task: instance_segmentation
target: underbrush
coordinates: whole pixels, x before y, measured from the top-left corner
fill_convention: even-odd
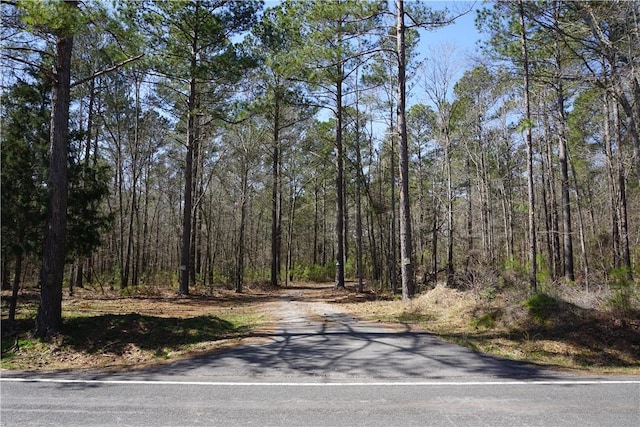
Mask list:
[[[395,301],[380,301],[346,304],[347,308],[364,318],[416,325],[439,336],[443,339],[480,351],[512,359],[533,362],[549,366],[598,372],[640,373],[640,311],[636,305],[625,311],[611,309],[606,296],[600,294],[597,306],[592,300],[589,307],[584,307],[557,296],[560,292],[529,295],[526,290],[502,289],[498,292],[481,293],[476,289],[459,290],[439,285],[406,303]]]
[[[516,281],[476,281],[476,286],[467,285],[454,289],[439,285],[423,292],[408,302],[400,301],[396,296],[372,290],[362,293],[355,292],[355,284],[349,284],[346,290],[335,290],[331,284],[298,284],[293,288],[302,291],[296,298],[300,301],[322,301],[340,304],[340,308],[362,319],[401,323],[436,334],[443,339],[489,354],[551,366],[597,373],[640,374],[640,314],[637,285],[630,286],[617,293],[615,289],[604,287],[586,292],[578,287],[565,284],[542,284],[539,294],[529,295],[527,287],[517,286]],[[208,352],[236,344],[271,321],[267,303],[281,300],[282,289],[259,283],[247,284],[244,294],[217,288],[213,296],[207,288],[194,288],[191,296],[179,296],[169,288],[145,286],[131,289],[127,292],[79,288],[72,297],[65,294],[63,301],[64,331],[59,336],[44,340],[31,338],[29,331],[33,326],[39,300],[37,290],[26,290],[20,293],[14,334],[6,326],[7,297],[2,298],[2,368],[43,370],[91,368],[112,369],[147,365],[188,355]]]

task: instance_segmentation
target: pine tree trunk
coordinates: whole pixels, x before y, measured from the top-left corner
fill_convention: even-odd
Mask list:
[[[14,277],[11,289],[12,290],[8,315],[8,319],[9,331],[11,332],[14,326],[16,309],[17,307],[18,293],[20,285],[20,281],[24,256],[24,252],[21,246],[15,256]],[[24,227],[20,227],[18,235],[18,241],[23,242],[24,240]]]
[[[287,257],[286,262],[287,284],[293,281],[294,277],[293,276],[293,248],[294,244],[293,239],[293,228],[296,210],[296,205],[297,197],[295,188],[292,187],[289,199],[290,199],[290,205],[288,222],[287,227]]]
[[[622,133],[621,129],[622,125],[620,121],[618,104],[614,104],[613,109],[613,116],[617,142],[616,151],[617,174],[618,184],[618,197],[617,216],[619,219],[620,255],[622,266],[625,270],[626,277],[630,280],[633,280],[629,242],[628,222],[626,186],[624,166],[624,162],[621,143],[622,139]]]
[[[336,192],[336,224],[335,228],[336,242],[336,260],[335,283],[335,288],[340,289],[345,287],[345,255],[344,208],[344,177],[342,129],[343,125],[342,88],[342,79],[336,85],[336,135],[335,146],[336,176],[335,184]],[[338,65],[338,75],[342,75],[343,71],[342,66]]]
[[[608,176],[608,182],[610,198],[609,202],[610,206],[611,220],[611,239],[612,261],[614,267],[620,267],[619,232],[619,221],[617,205],[618,205],[617,198],[618,194],[617,185],[617,181],[615,176],[613,155],[611,127],[611,107],[608,96],[605,96],[605,106],[604,141],[604,147]]]
[[[1,267],[2,271],[1,275],[2,279],[2,284],[1,286],[2,290],[11,290],[10,273],[9,251],[6,247],[2,252],[1,263]]]
[[[439,218],[437,200],[434,200],[433,204],[434,208],[432,227],[431,252],[431,272],[433,283],[437,285],[438,275],[438,253],[437,255],[438,247],[438,222]]]
[[[197,275],[197,268],[199,252],[198,248],[199,242],[199,235],[198,230],[199,226],[198,203],[200,194],[198,189],[200,158],[200,125],[199,116],[197,113],[194,118],[194,147],[193,152],[192,177],[192,196],[191,230],[189,262],[188,269],[190,283],[195,283]],[[196,101],[197,106],[200,104]]]
[[[279,134],[280,128],[280,102],[279,93],[275,92],[275,99],[273,125],[272,156],[272,200],[271,211],[272,215],[271,230],[271,270],[270,277],[272,286],[278,286],[279,282],[280,262],[280,243],[281,239],[280,234],[280,216],[281,212],[279,195],[280,191],[280,138]]]
[[[396,136],[392,134],[391,139],[390,170],[390,206],[389,243],[389,253],[388,257],[389,273],[392,293],[394,294],[398,293],[397,276],[397,230],[396,226],[398,222],[396,214],[397,210],[396,203],[396,174],[395,170],[396,142]],[[391,128],[393,128],[394,124],[393,116],[394,116],[393,106],[393,102],[391,102],[390,120]]]
[[[541,152],[546,151],[547,156],[542,156],[541,167],[541,174],[542,184],[541,188],[542,204],[544,211],[544,219],[548,263],[548,267],[554,280],[557,278],[559,273],[559,239],[556,226],[557,220],[554,186],[554,179],[551,150],[551,145],[548,138],[542,138],[541,144],[545,146],[541,148]],[[550,133],[550,128],[546,125],[547,133]],[[557,250],[558,256],[556,257]]]
[[[242,177],[241,201],[240,208],[240,221],[238,234],[237,257],[235,284],[235,293],[242,293],[243,289],[244,268],[245,246],[245,240],[246,216],[248,193],[248,171],[245,167]]]
[[[447,186],[447,264],[446,269],[447,273],[446,280],[446,284],[450,287],[454,285],[453,243],[454,226],[453,209],[453,189],[452,178],[451,155],[451,142],[448,129],[447,128],[445,138],[445,162]]]
[[[69,35],[57,38],[55,49],[55,76],[52,88],[51,104],[50,157],[48,180],[49,204],[43,244],[43,258],[40,276],[41,294],[34,334],[39,337],[53,336],[59,333],[62,326],[62,289],[66,249],[67,200],[68,182],[67,174],[70,91],[71,59],[73,44],[73,37]],[[65,2],[73,7],[77,7],[77,2]]]
[[[406,81],[405,70],[406,62],[404,12],[404,0],[396,0],[397,26],[396,30],[398,62],[398,88],[397,121],[399,148],[400,210],[400,240],[401,262],[402,294],[403,300],[407,300],[414,296],[415,292],[412,258],[413,258],[409,191],[409,162],[407,132],[405,117],[406,105]]]
[[[587,292],[589,292],[590,280],[590,272],[589,259],[587,251],[585,225],[583,211],[581,201],[588,199],[580,192],[581,188],[577,180],[577,176],[574,163],[570,160],[569,162],[574,180],[574,185],[576,196],[578,213],[580,245],[583,271],[584,276],[583,283]]]
[[[556,85],[557,97],[557,105],[559,117],[559,125],[560,129],[559,140],[559,156],[561,175],[562,224],[563,250],[563,271],[565,279],[572,282],[575,280],[574,267],[574,260],[572,234],[573,233],[571,216],[570,195],[567,153],[566,120],[564,110],[564,95],[562,83],[560,80]]]
[[[536,261],[537,252],[535,210],[535,190],[534,185],[533,154],[532,127],[529,96],[530,92],[529,83],[530,78],[529,71],[528,51],[523,0],[519,0],[521,43],[521,50],[523,58],[524,72],[524,100],[526,136],[527,154],[527,178],[528,200],[528,229],[529,249],[528,247],[530,265],[529,278],[530,290],[532,294],[537,292],[537,268]]]
[[[193,171],[194,153],[196,148],[195,127],[196,89],[196,84],[195,79],[191,79],[189,97],[187,106],[188,110],[187,149],[185,160],[185,171],[183,215],[182,229],[181,255],[179,268],[180,280],[179,294],[184,295],[189,295],[191,251],[191,237],[193,206]]]
[[[313,242],[312,265],[315,266],[318,264],[319,255],[319,249],[318,245],[319,241],[318,237],[319,229],[319,192],[317,176],[314,176],[314,209],[313,232]]]
[[[467,252],[465,264],[465,273],[469,274],[471,269],[472,259],[474,256],[474,252],[473,219],[473,207],[472,196],[473,192],[471,183],[472,171],[470,158],[467,158],[465,166],[467,174],[467,186],[466,184],[467,201]]]
[[[356,133],[355,137],[356,141],[355,145],[356,157],[356,192],[355,196],[356,200],[356,276],[358,281],[357,288],[358,292],[363,293],[363,245],[362,212],[361,188],[363,179],[362,172],[362,161],[360,147],[359,111],[356,106]]]

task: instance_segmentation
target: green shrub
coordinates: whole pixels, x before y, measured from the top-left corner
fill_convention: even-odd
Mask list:
[[[500,310],[493,310],[484,314],[477,318],[472,321],[472,325],[475,329],[482,328],[491,329],[495,327],[498,320],[502,314]]]
[[[537,323],[541,325],[546,325],[548,322],[552,314],[558,309],[559,305],[558,301],[549,295],[542,293],[538,293],[531,296],[524,301],[524,307],[527,308],[532,319]]]
[[[612,292],[611,296],[606,303],[611,311],[621,316],[629,314],[637,308],[638,300],[637,302],[638,287],[636,283],[630,278],[630,274],[626,268],[619,268],[611,271],[610,274],[612,281],[610,285]]]
[[[308,274],[307,275],[307,280],[315,282],[320,282],[332,280],[333,276],[335,273],[335,267],[330,264],[325,265],[312,265],[307,267]]]

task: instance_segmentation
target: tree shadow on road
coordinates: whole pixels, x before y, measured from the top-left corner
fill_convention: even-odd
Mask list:
[[[493,357],[442,341],[428,333],[412,331],[410,325],[405,325],[402,330],[385,328],[379,325],[326,322],[321,324],[288,325],[281,331],[271,334],[260,334],[256,337],[271,340],[267,344],[243,346],[217,354],[201,356],[131,373],[135,376],[156,378],[189,376],[214,381],[218,378],[236,378],[269,380],[295,379],[348,380],[436,380],[449,379],[460,380],[497,378],[502,379],[536,379],[553,378],[553,373],[535,365]]]

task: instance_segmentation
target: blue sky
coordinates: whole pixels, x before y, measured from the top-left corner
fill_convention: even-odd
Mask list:
[[[453,24],[434,30],[420,30],[420,39],[418,49],[419,60],[432,61],[442,60],[442,50],[451,55],[450,59],[456,63],[458,72],[450,88],[451,91],[454,83],[463,75],[464,71],[474,66],[472,58],[479,50],[478,42],[484,37],[475,27],[475,19],[479,9],[491,6],[488,1],[446,1],[422,0],[423,4],[435,11],[447,8],[453,14],[472,9],[469,13],[458,18]],[[431,104],[428,99],[425,99],[424,91],[420,86],[420,82],[413,82],[417,84],[409,94],[408,104],[422,103]],[[273,7],[281,2],[278,0],[265,0],[265,7]],[[410,4],[411,0],[405,0],[405,5]],[[418,80],[421,76],[415,76]]]
[[[428,32],[436,41],[441,40],[447,40],[452,41],[461,46],[472,48],[474,43],[480,36],[475,27],[474,21],[476,15],[475,10],[485,7],[483,0],[471,1],[451,1],[429,0],[422,0],[423,3],[434,10],[441,10],[445,8],[452,10],[463,10],[473,6],[474,10],[468,14],[460,18],[453,24],[435,31]],[[281,0],[265,0],[265,8],[276,6]],[[408,0],[404,3],[409,5],[412,1]]]
[[[431,31],[421,33],[421,44],[422,48],[443,43],[453,43],[461,53],[474,53],[477,49],[477,41],[482,38],[475,25],[476,11],[487,6],[480,0],[475,2],[463,1],[427,1],[424,3],[434,10],[441,10],[445,8],[452,10],[466,10],[473,6],[472,11],[458,18],[453,24]]]
[[[441,10],[446,8],[454,14],[461,13],[470,9],[472,10],[456,19],[454,23],[444,27],[433,30],[421,30],[418,48],[419,60],[424,61],[426,67],[431,66],[433,61],[439,62],[448,61],[456,64],[452,67],[458,71],[450,86],[449,97],[451,97],[453,86],[466,70],[471,69],[474,65],[473,57],[478,56],[479,48],[479,41],[485,36],[476,29],[475,20],[479,9],[490,6],[479,0],[477,1],[423,1],[428,6],[434,10]],[[416,102],[431,104],[421,93],[420,82],[417,82],[418,86],[409,95],[408,104]],[[416,76],[418,80],[421,76]]]

